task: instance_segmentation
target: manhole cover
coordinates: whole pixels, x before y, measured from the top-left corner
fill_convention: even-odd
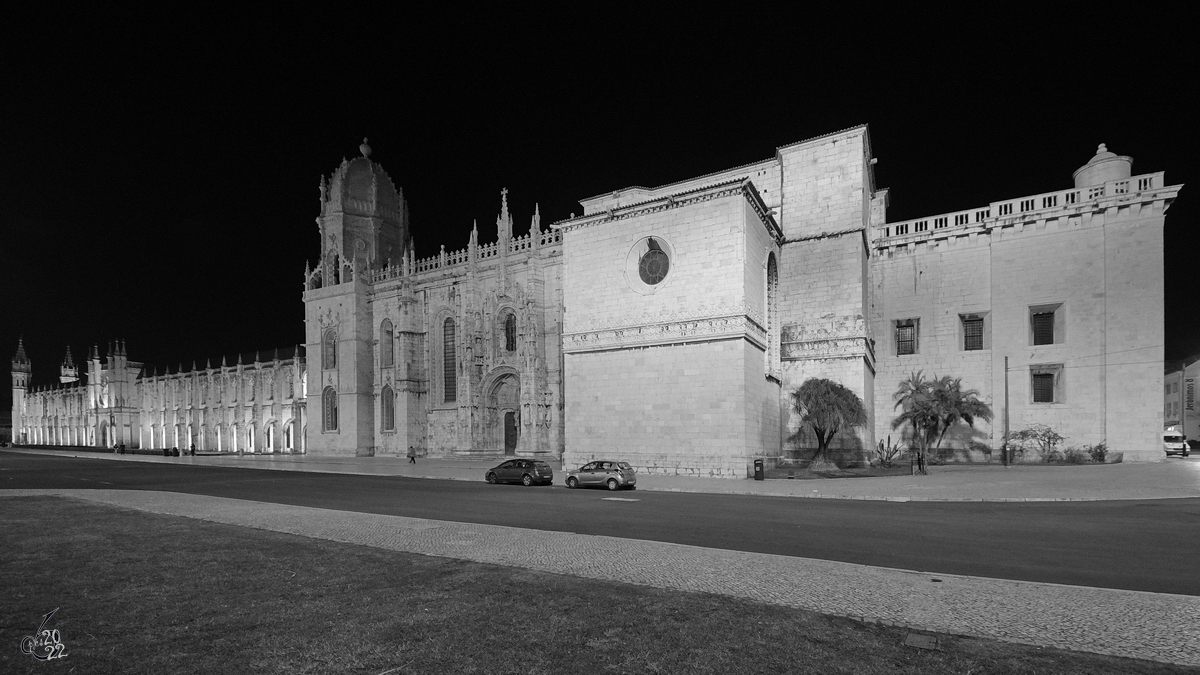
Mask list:
[[[939,639],[934,636],[913,633],[909,633],[903,644],[907,646],[928,650],[940,650]]]

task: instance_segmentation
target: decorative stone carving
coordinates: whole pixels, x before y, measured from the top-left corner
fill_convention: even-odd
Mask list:
[[[799,360],[867,355],[870,354],[865,319],[860,315],[853,316],[829,316],[801,324],[784,324],[781,330],[781,359]]]
[[[765,349],[767,337],[765,328],[744,315],[727,315],[687,320],[563,334],[564,352],[573,352],[689,341],[700,339],[706,340],[719,337],[745,337]]]

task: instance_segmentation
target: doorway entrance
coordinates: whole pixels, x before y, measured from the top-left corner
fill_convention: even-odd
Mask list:
[[[488,410],[485,422],[488,446],[496,451],[502,450],[505,455],[515,455],[520,441],[520,380],[515,372],[501,372],[487,389],[487,402]]]
[[[516,418],[516,412],[509,411],[504,413],[504,447],[505,455],[515,455],[518,437],[518,428]]]

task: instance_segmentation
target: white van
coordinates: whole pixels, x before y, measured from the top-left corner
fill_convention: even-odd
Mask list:
[[[1164,449],[1167,456],[1178,454],[1184,457],[1189,457],[1189,446],[1179,427],[1174,425],[1166,428],[1163,433],[1163,439]]]

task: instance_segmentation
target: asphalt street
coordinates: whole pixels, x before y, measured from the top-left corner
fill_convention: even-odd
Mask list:
[[[337,510],[608,536],[838,561],[918,571],[1191,595],[1200,595],[1200,499],[1013,503],[975,502],[881,502],[637,491],[571,490],[561,486],[525,487],[459,481],[117,462],[0,452],[0,488],[93,488],[168,491]]]

